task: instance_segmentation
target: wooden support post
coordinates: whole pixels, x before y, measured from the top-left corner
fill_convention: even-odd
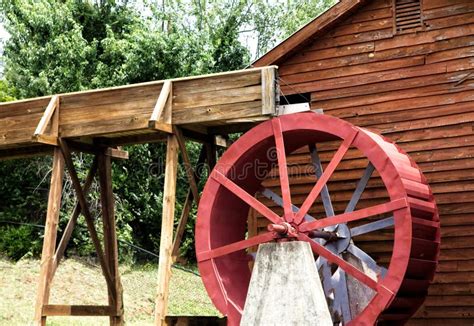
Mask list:
[[[99,155],[99,177],[101,197],[101,202],[103,223],[104,245],[105,258],[112,278],[113,287],[109,289],[109,305],[113,307],[117,314],[116,316],[110,316],[110,325],[123,325],[123,292],[118,267],[118,246],[116,233],[115,212],[112,184],[111,165],[111,157],[105,153]]]
[[[212,142],[205,144],[207,153],[207,160],[209,167],[209,171],[210,173],[216,164],[217,158],[217,150],[216,145]]]
[[[62,182],[64,174],[64,162],[63,157],[59,149],[55,149],[54,152],[53,163],[53,167],[51,176],[50,189],[48,200],[48,205],[46,219],[41,262],[41,266],[35,310],[34,324],[38,326],[46,324],[46,317],[42,315],[43,306],[48,304],[49,299],[51,275],[53,267],[53,257],[55,249],[60,208],[61,204]]]
[[[167,147],[165,177],[163,200],[163,204],[162,223],[160,245],[158,276],[158,286],[155,309],[155,325],[165,325],[165,320],[168,303],[168,297],[169,283],[172,263],[171,254],[173,235],[173,227],[175,206],[177,173],[178,155],[178,142],[175,135],[168,135]]]

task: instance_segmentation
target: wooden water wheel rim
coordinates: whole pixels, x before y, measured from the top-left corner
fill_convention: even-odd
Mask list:
[[[374,291],[375,295],[361,312],[345,324],[372,325],[377,321],[405,321],[412,315],[423,301],[429,282],[433,277],[439,254],[439,217],[432,193],[416,164],[395,145],[373,133],[333,117],[308,112],[279,117],[263,123],[246,133],[226,151],[212,172],[201,197],[196,228],[196,247],[199,269],[206,288],[214,304],[228,319],[229,324],[238,324],[243,310],[250,274],[246,249],[259,244],[284,238],[291,238],[309,242],[314,253],[332,263]],[[307,214],[318,196],[327,193],[326,184],[351,146],[358,149],[370,161],[365,174],[370,176],[374,169],[379,173],[389,196],[389,202],[354,211],[360,195],[356,190],[344,213],[315,220],[308,220]],[[375,279],[342,258],[337,251],[330,250],[314,239],[311,232],[318,231],[320,237],[329,237],[337,226],[383,213],[391,213],[393,217],[387,218],[372,228],[394,226],[394,243],[389,268]],[[286,155],[303,146],[314,146],[317,142],[338,139],[342,143],[301,206],[295,209],[291,201]],[[279,216],[254,197],[257,191],[261,191],[261,173],[244,173],[248,167],[271,162],[278,162],[281,191],[281,197],[274,194],[272,199],[283,206],[283,214]],[[249,205],[269,221],[269,232],[246,239],[246,226]],[[276,158],[267,155],[272,148],[276,149]],[[363,176],[359,183],[365,188],[366,181]],[[365,231],[357,228],[350,233]]]

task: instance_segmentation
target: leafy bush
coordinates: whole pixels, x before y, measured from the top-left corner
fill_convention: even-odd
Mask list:
[[[41,251],[42,242],[37,228],[33,226],[23,225],[8,225],[0,227],[0,253],[4,254],[11,259],[18,260],[26,256],[37,256]]]

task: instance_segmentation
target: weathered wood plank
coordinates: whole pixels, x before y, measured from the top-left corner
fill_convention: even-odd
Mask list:
[[[113,316],[118,315],[113,306],[104,306],[82,305],[46,305],[43,309],[42,316]]]

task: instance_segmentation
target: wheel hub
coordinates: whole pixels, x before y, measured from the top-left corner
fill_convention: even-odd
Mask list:
[[[320,230],[314,230],[307,232],[303,232],[311,238],[319,242],[329,250],[335,253],[342,253],[347,249],[351,241],[350,231],[346,224],[341,224],[334,227]],[[298,234],[302,233],[299,229],[298,225],[286,222],[272,223],[267,226],[267,230],[273,233],[276,240],[280,241],[297,240]]]

